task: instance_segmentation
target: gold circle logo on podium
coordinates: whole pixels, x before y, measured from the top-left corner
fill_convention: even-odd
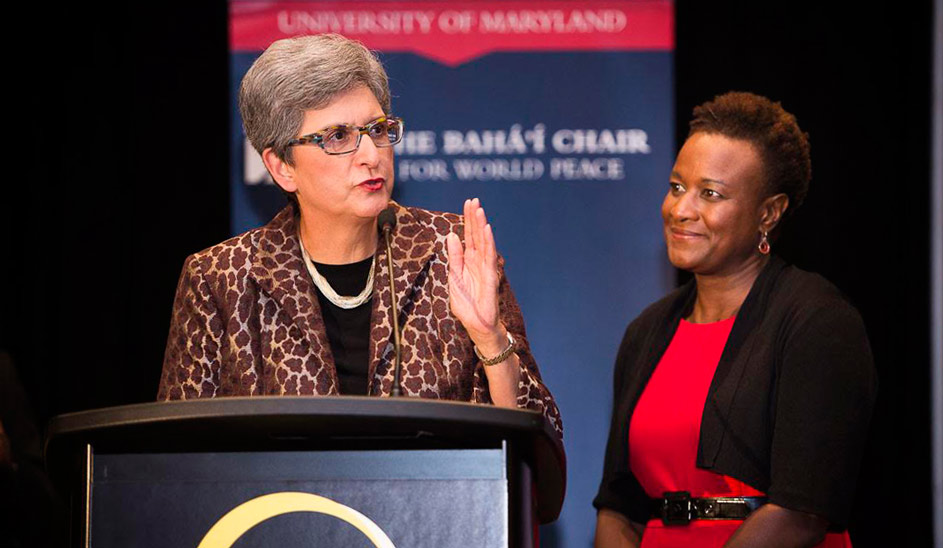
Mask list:
[[[197,548],[230,548],[241,536],[260,523],[270,518],[293,512],[307,512],[327,514],[342,520],[353,526],[366,536],[378,548],[396,548],[388,536],[371,520],[356,510],[321,496],[300,492],[279,492],[258,497],[245,502],[234,508],[222,517],[207,533]]]

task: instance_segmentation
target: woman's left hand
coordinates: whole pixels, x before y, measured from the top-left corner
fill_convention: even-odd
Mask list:
[[[458,236],[453,233],[448,235],[447,242],[449,269],[449,290],[451,310],[457,319],[461,322],[480,351],[487,356],[498,355],[507,345],[506,331],[499,321],[499,277],[497,255],[492,229],[480,204],[476,198],[464,202],[464,248]]]
[[[464,208],[464,246],[456,234],[450,233],[447,238],[450,307],[455,317],[462,323],[476,347],[486,357],[496,357],[508,347],[507,330],[500,320],[500,309],[499,290],[500,278],[496,248],[493,233],[478,199],[465,201]],[[484,374],[487,379],[490,398],[495,405],[511,408],[517,407],[518,389],[521,377],[521,368],[518,356],[513,351],[504,361],[484,368]]]

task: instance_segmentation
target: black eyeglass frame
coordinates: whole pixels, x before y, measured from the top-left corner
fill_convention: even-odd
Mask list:
[[[315,143],[327,154],[332,155],[344,155],[352,153],[359,149],[363,134],[370,136],[370,131],[379,124],[387,122],[394,122],[399,124],[400,128],[398,137],[395,141],[391,140],[388,144],[379,144],[374,140],[373,142],[376,147],[381,148],[392,147],[401,141],[405,132],[405,125],[402,118],[391,116],[382,116],[364,126],[358,126],[351,124],[344,124],[327,127],[319,131],[296,138],[288,142],[288,146],[295,146]],[[326,149],[324,143],[325,134],[337,129],[345,129],[356,132],[357,136],[356,142],[351,150],[340,152],[331,152]]]

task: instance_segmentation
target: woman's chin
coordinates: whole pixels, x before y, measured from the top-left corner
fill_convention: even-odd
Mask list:
[[[378,202],[376,206],[369,209],[367,216],[372,218],[376,218],[381,212],[389,206],[389,198],[384,198],[382,201]]]
[[[699,257],[694,256],[690,253],[686,253],[669,249],[668,252],[668,258],[670,263],[677,269],[688,271],[693,271],[702,262]]]
[[[375,218],[389,205],[390,197],[388,193],[380,191],[372,194],[363,200],[356,209],[356,216],[362,218]]]

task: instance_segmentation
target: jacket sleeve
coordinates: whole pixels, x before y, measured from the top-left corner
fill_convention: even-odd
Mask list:
[[[210,286],[203,276],[197,256],[190,256],[185,263],[176,292],[157,399],[162,400],[188,399],[214,396],[219,385],[220,353],[220,342],[223,336],[223,322],[213,298]]]
[[[563,426],[559,410],[551,393],[543,382],[536,363],[529,346],[522,313],[503,271],[503,259],[499,258],[501,277],[499,284],[500,320],[518,343],[516,352],[520,362],[520,381],[518,385],[517,403],[518,407],[541,411],[558,434],[562,438]],[[474,402],[479,403],[492,403],[488,390],[486,376],[480,361],[475,368],[474,381]]]
[[[857,478],[876,394],[876,375],[864,325],[857,311],[847,302],[836,299],[822,303],[799,320],[785,339],[781,362],[778,366],[770,461],[770,486],[768,493],[770,501],[787,508],[819,515],[828,519],[832,526],[841,528],[847,525]]]
[[[612,415],[605,455],[603,475],[593,506],[598,510],[605,508],[620,513],[636,523],[645,524],[649,519],[651,501],[629,468],[628,441],[628,431],[629,419],[625,396],[631,376],[630,368],[640,359],[636,320],[626,329],[615,363],[613,381]]]

